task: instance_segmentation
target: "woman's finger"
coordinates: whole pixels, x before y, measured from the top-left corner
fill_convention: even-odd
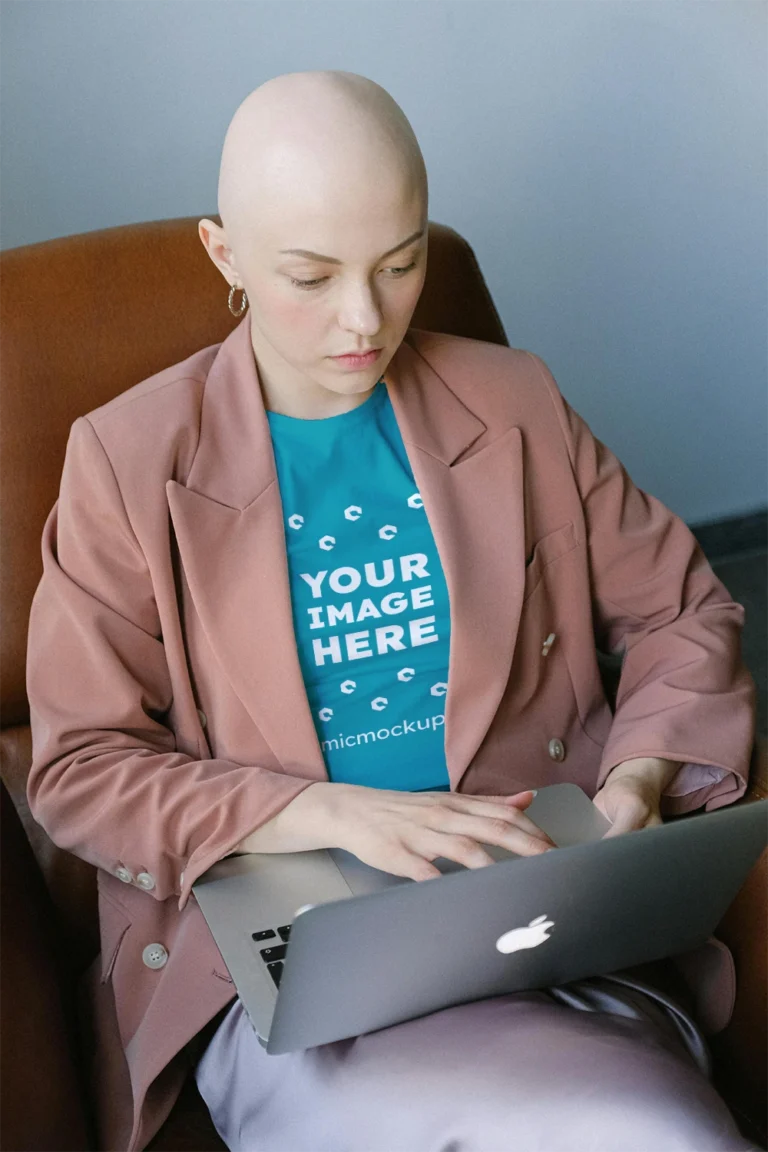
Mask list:
[[[540,853],[556,846],[537,826],[526,820],[526,824],[530,826],[531,831],[505,816],[488,817],[449,809],[444,809],[434,815],[429,825],[430,831],[449,838],[455,836],[464,837],[477,844],[495,845],[524,856]],[[527,819],[521,816],[517,820]]]
[[[511,804],[517,807],[528,807],[537,794],[537,790],[533,789],[527,789],[516,793],[500,796],[496,798],[506,804]]]
[[[411,850],[417,852],[426,859],[433,860],[440,857],[455,861],[468,868],[477,869],[495,863],[495,859],[473,838],[465,835],[438,833],[422,828],[419,835],[411,840]]]
[[[394,862],[398,870],[395,874],[405,876],[416,881],[421,881],[439,877],[443,874],[432,864],[428,858],[417,852],[411,851],[401,844],[401,849]]]
[[[412,796],[428,796],[440,800],[453,799],[465,801],[481,801],[508,806],[512,805],[518,808],[524,808],[529,806],[536,794],[536,789],[527,789],[513,794],[501,795],[470,794],[450,792],[430,792],[412,793],[406,794]]]
[[[435,826],[434,821],[439,821],[441,812],[446,810],[491,820],[502,820],[511,827],[516,827],[530,836],[540,840],[549,846],[555,846],[553,841],[538,825],[515,806],[501,805],[491,797],[487,802],[478,797],[453,796],[450,800],[431,810],[431,827]],[[486,843],[495,841],[484,840]]]
[[[436,878],[443,874],[430,862],[429,853],[423,853],[406,844],[403,839],[397,843],[389,845],[383,850],[381,843],[370,842],[355,845],[354,853],[363,863],[396,876],[400,876],[417,881]],[[432,853],[432,859],[438,854]]]
[[[646,804],[637,798],[631,796],[624,799],[616,805],[613,811],[612,826],[605,834],[603,838],[609,838],[644,827],[651,814]]]

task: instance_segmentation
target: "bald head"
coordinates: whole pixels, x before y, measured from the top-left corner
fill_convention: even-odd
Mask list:
[[[238,108],[227,131],[222,154],[218,197],[222,225],[207,219],[199,221],[200,241],[230,286],[244,289],[252,344],[265,405],[275,412],[312,419],[346,410],[368,396],[407,332],[425,281],[428,244],[428,191],[426,170],[418,142],[402,110],[383,88],[363,76],[345,72],[300,72],[274,77],[250,94]],[[362,366],[337,361],[337,357],[372,350],[378,354]]]
[[[380,85],[355,73],[332,71],[287,73],[269,80],[250,94],[237,109],[227,131],[222,154],[218,193],[219,212],[228,237],[235,249],[264,224],[269,231],[286,216],[318,222],[328,211],[381,214],[392,195],[420,197],[426,224],[428,192],[426,167],[415,135],[401,108]]]

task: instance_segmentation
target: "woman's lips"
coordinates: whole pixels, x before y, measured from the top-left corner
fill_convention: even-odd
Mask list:
[[[347,355],[343,356],[332,357],[337,364],[353,369],[359,369],[367,367],[373,364],[378,358],[382,350],[380,349],[375,349],[364,356],[351,356]]]

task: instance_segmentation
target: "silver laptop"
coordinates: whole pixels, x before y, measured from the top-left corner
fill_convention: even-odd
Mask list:
[[[281,1054],[369,1032],[467,1001],[560,984],[633,966],[695,948],[713,932],[768,840],[768,799],[604,839],[609,823],[578,786],[560,783],[540,790],[525,813],[558,844],[558,850],[524,858],[493,845],[483,845],[496,863],[473,870],[441,857],[433,862],[442,875],[419,883],[369,867],[347,851],[336,848],[287,854],[251,854],[224,858],[196,881],[193,890],[261,1043],[269,1054]]]

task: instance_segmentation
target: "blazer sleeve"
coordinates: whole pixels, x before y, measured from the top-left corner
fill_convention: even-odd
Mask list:
[[[707,811],[736,801],[746,789],[755,730],[755,684],[741,657],[741,634],[746,613],[717,578],[689,527],[659,500],[637,488],[616,456],[593,434],[584,420],[566,403],[545,363],[531,353],[549,391],[566,443],[585,518],[596,648],[623,656],[614,717],[601,762],[597,786],[601,787],[613,767],[635,757],[654,756],[682,763],[662,797],[662,815],[681,814],[705,804]]]
[[[314,781],[217,758],[198,760],[177,750],[174,732],[164,721],[174,698],[149,567],[130,524],[109,460],[88,418],[75,421],[68,442],[59,496],[46,521],[42,539],[43,574],[33,600],[28,634],[27,679],[34,750],[27,791],[31,813],[57,845],[116,875],[118,869],[149,873],[156,883],[150,894],[160,901],[177,894],[182,909],[195,879]]]

